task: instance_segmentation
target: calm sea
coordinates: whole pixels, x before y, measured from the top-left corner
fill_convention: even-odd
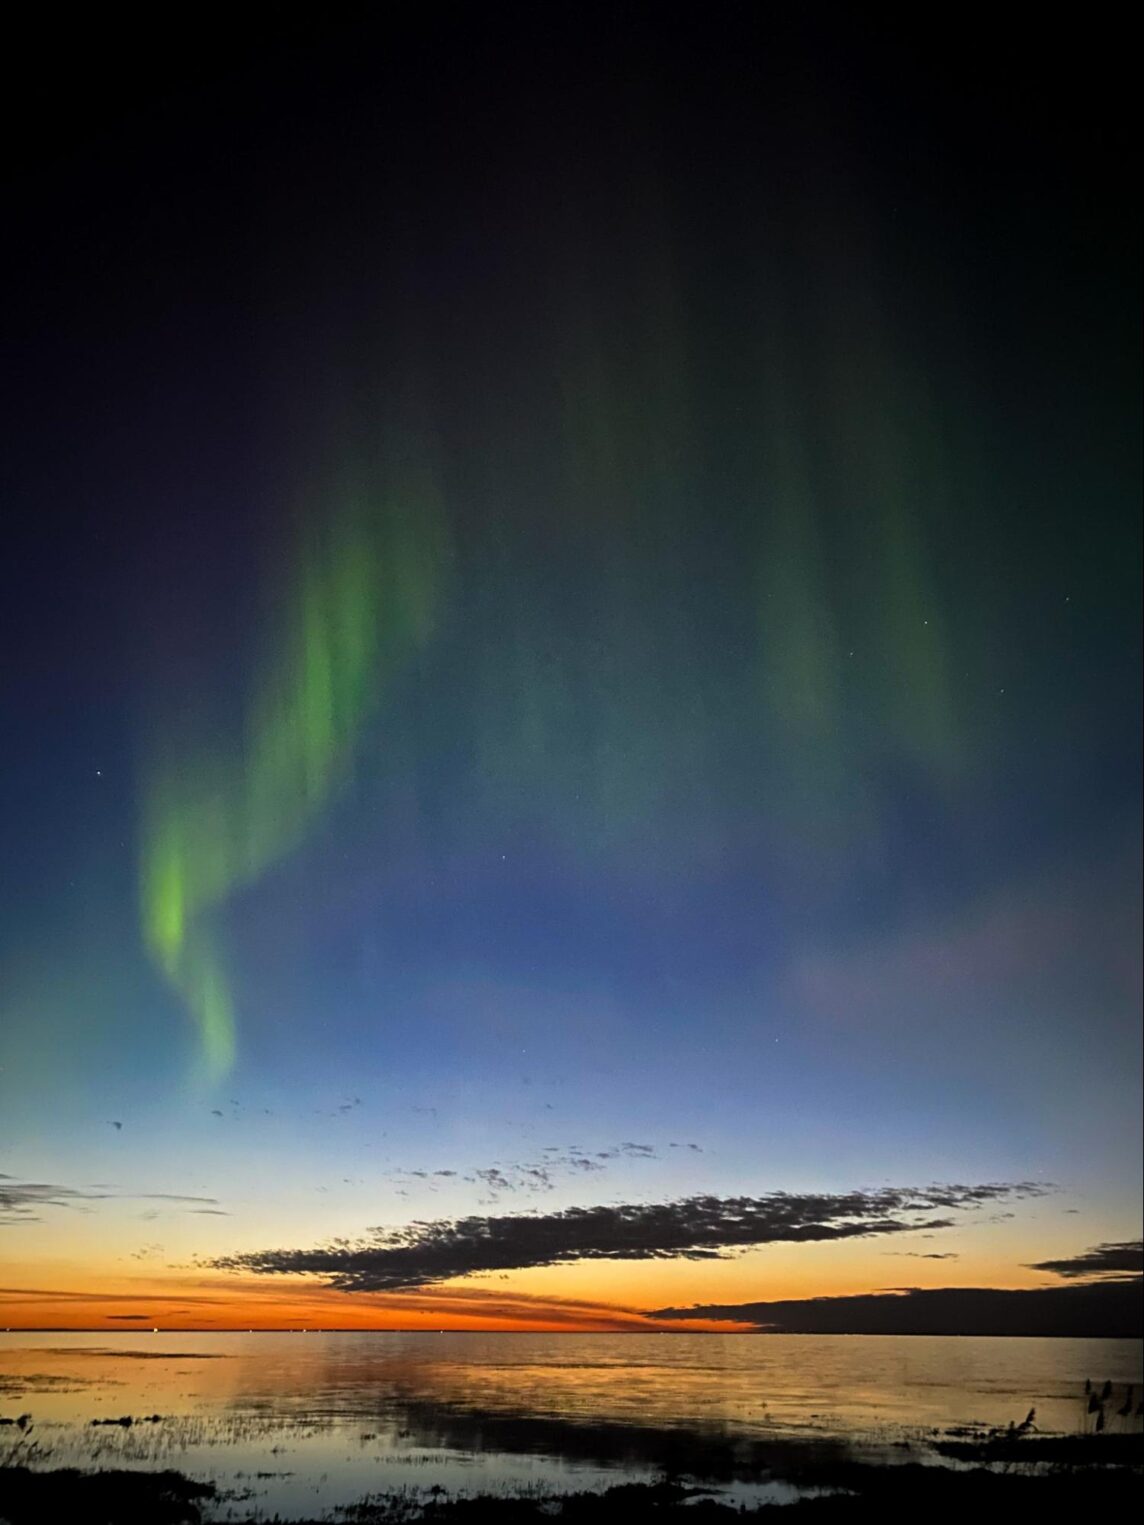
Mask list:
[[[1115,1415],[1127,1384],[1142,1385],[1142,1346],[1133,1341],[837,1336],[314,1333],[164,1334],[0,1334],[0,1417],[31,1421],[0,1427],[0,1460],[43,1465],[170,1466],[234,1492],[213,1517],[318,1513],[377,1492],[565,1490],[656,1478],[666,1466],[719,1479],[732,1496],[783,1498],[795,1495],[780,1482],[743,1491],[760,1458],[790,1443],[890,1448],[930,1430],[1018,1422],[1034,1407],[1040,1429],[1073,1432],[1085,1427],[1084,1381],[1114,1384],[1108,1428],[1140,1427],[1140,1419]],[[92,1423],[130,1417],[131,1425]]]

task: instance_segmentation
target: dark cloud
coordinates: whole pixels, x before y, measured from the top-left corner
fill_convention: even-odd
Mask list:
[[[112,1193],[112,1195],[127,1196],[137,1200],[160,1200],[183,1204],[202,1204],[217,1205],[217,1199],[210,1197],[165,1193],[148,1193],[144,1194],[126,1193]]]
[[[44,1300],[86,1303],[121,1303],[125,1300],[170,1305],[172,1300],[171,1294],[143,1295],[132,1294],[128,1300],[122,1293],[114,1293],[35,1287],[12,1287],[0,1286],[0,1303],[17,1304],[38,1303]],[[213,1295],[180,1294],[177,1300],[179,1304],[213,1304],[225,1302],[226,1298]]]
[[[344,1116],[362,1105],[362,1098],[355,1096],[345,1098],[333,1108],[313,1108],[313,1115],[322,1117],[335,1118]]]
[[[534,1195],[556,1191],[560,1176],[573,1177],[606,1170],[604,1162],[622,1159],[658,1159],[653,1145],[628,1142],[591,1153],[577,1145],[543,1147],[540,1159],[515,1161],[497,1161],[493,1165],[471,1170],[460,1178],[471,1184],[482,1183],[492,1194],[489,1201],[498,1201],[501,1194],[525,1193]],[[407,1185],[414,1180],[428,1181],[432,1178],[449,1178],[459,1175],[455,1170],[402,1169],[389,1172],[390,1178]]]
[[[372,1306],[386,1309],[399,1319],[402,1312],[415,1311],[422,1314],[469,1318],[481,1323],[493,1318],[541,1324],[551,1327],[583,1328],[588,1325],[598,1328],[645,1331],[652,1327],[639,1310],[596,1300],[555,1297],[499,1288],[469,1287],[432,1287],[379,1295]],[[489,1273],[489,1280],[503,1281],[509,1279],[503,1273]],[[274,1289],[268,1289],[273,1297],[278,1295]]]
[[[1029,1268],[1049,1272],[1066,1279],[1140,1276],[1144,1271],[1144,1241],[1136,1240],[1101,1244],[1075,1256],[1030,1264]]]
[[[761,1332],[830,1334],[1056,1336],[1080,1338],[1139,1338],[1144,1331],[1144,1311],[1138,1282],[1123,1280],[1019,1290],[981,1288],[899,1289],[864,1295],[661,1309],[647,1313],[652,1320],[711,1320],[750,1326]]]
[[[770,1243],[834,1240],[951,1227],[954,1219],[929,1214],[971,1209],[999,1199],[1041,1195],[1046,1188],[1027,1183],[856,1191],[848,1194],[769,1194],[758,1198],[698,1196],[665,1204],[626,1204],[571,1208],[556,1213],[488,1216],[414,1223],[401,1229],[372,1231],[374,1238],[354,1245],[334,1244],[309,1250],[271,1250],[225,1257],[211,1263],[218,1268],[268,1274],[307,1274],[324,1276],[332,1287],[349,1291],[389,1291],[419,1287],[481,1272],[518,1269],[587,1260],[716,1259],[750,1247]],[[492,1170],[478,1173],[488,1186],[498,1173]]]
[[[891,1251],[882,1253],[899,1258],[915,1258],[940,1261],[960,1258],[958,1252],[933,1252]]]
[[[0,1177],[0,1224],[38,1221],[38,1210],[45,1207],[70,1208],[84,1211],[88,1202],[103,1200],[159,1201],[217,1207],[217,1198],[161,1193],[134,1193],[105,1188],[73,1188],[53,1183],[17,1181],[6,1175]]]
[[[78,1202],[110,1196],[107,1192],[85,1191],[50,1183],[30,1182],[17,1182],[6,1176],[0,1186],[0,1220],[18,1221],[35,1215],[36,1209],[47,1206],[58,1207],[72,1207]]]
[[[514,1189],[512,1184],[499,1168],[491,1167],[474,1171],[475,1178],[484,1183],[489,1189],[506,1191]]]
[[[142,1246],[129,1253],[131,1258],[138,1260],[149,1260],[161,1257],[166,1253],[164,1247],[161,1243],[153,1242]]]

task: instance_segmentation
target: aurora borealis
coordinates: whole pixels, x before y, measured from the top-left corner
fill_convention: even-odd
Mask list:
[[[165,764],[148,784],[140,879],[145,940],[197,1022],[206,1074],[222,1079],[235,1060],[234,1012],[226,977],[205,924],[231,894],[254,882],[278,860],[296,849],[352,765],[353,747],[364,719],[376,705],[387,674],[430,630],[436,583],[433,503],[423,498],[412,508],[382,513],[334,509],[326,545],[307,545],[285,603],[288,622],[273,641],[272,669],[255,685],[240,735],[220,743],[216,757],[200,750],[178,727]]]
[[[0,1218],[6,1324],[94,1326],[132,1316],[192,1326],[635,1327],[734,1320],[734,1309],[913,1288],[1036,1289],[1137,1244],[1140,1220],[1140,516],[1139,227],[1117,167],[1118,97],[1065,88],[1096,62],[1054,41],[983,57],[967,35],[936,56],[918,35],[840,15],[825,29],[727,6],[703,29],[630,17],[609,30],[470,16],[443,40],[412,19],[208,46],[96,88],[77,49],[60,64],[89,121],[80,138],[46,125],[12,171],[9,329],[3,899],[0,939]],[[374,1276],[428,1248],[450,1274]]]

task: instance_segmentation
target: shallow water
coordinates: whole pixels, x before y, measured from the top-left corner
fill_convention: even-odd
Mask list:
[[[466,1492],[599,1488],[623,1480],[654,1480],[666,1466],[721,1480],[737,1500],[764,1460],[794,1443],[888,1447],[917,1432],[968,1425],[1004,1426],[1035,1408],[1040,1429],[1073,1433],[1085,1427],[1084,1379],[1115,1384],[1109,1428],[1140,1425],[1114,1416],[1128,1383],[1142,1384],[1142,1347],[1135,1341],[853,1336],[313,1333],[163,1334],[0,1334],[0,1417],[32,1416],[27,1428],[0,1427],[0,1460],[24,1460],[33,1465],[170,1466],[246,1496],[215,1513],[318,1513],[380,1491],[439,1487]],[[751,1498],[793,1499],[789,1485],[754,1481]],[[91,1423],[131,1415],[131,1426]]]

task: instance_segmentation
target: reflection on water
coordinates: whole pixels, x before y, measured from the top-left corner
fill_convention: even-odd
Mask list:
[[[666,1470],[728,1482],[779,1472],[792,1443],[823,1448],[886,1444],[913,1430],[1011,1423],[1035,1406],[1040,1429],[1074,1433],[1085,1426],[1085,1378],[1122,1387],[1141,1383],[1141,1348],[1131,1341],[704,1335],[165,1334],[0,1336],[0,1417],[31,1419],[0,1429],[0,1457],[42,1465],[171,1466],[249,1495],[240,1512],[314,1512],[409,1483],[471,1492],[532,1487],[565,1489],[607,1486],[621,1477],[649,1481]],[[790,1498],[794,1491],[775,1481],[751,1497]]]

